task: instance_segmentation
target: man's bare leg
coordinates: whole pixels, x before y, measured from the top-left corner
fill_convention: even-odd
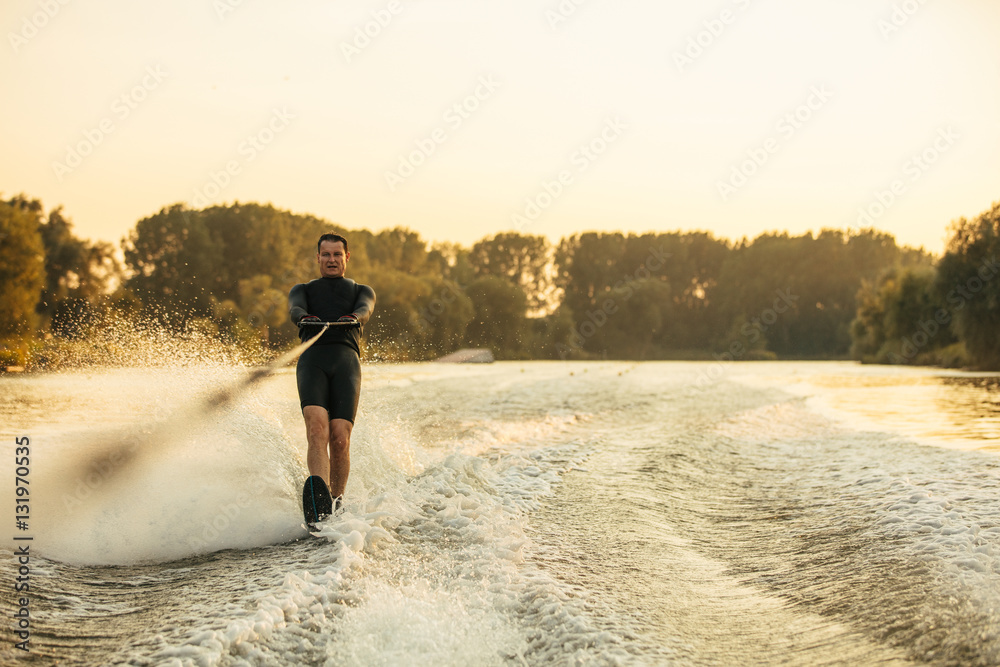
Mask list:
[[[330,481],[331,495],[335,498],[342,497],[345,491],[350,469],[350,439],[354,423],[344,419],[334,419],[329,421],[329,467],[328,472]]]
[[[331,422],[326,409],[320,406],[308,405],[302,409],[305,422],[308,447],[307,456],[307,467],[311,476],[320,476],[329,486],[331,468],[328,447],[331,435],[330,430]]]

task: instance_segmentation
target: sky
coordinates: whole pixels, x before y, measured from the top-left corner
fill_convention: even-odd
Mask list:
[[[0,76],[5,85],[0,112],[0,197],[24,193],[51,208],[62,205],[80,237],[118,242],[143,218],[179,201],[194,208],[250,200],[319,216],[350,229],[408,226],[427,240],[466,244],[507,230],[561,238],[587,230],[636,232],[705,230],[733,240],[768,232],[877,227],[903,243],[942,252],[951,220],[975,217],[1000,198],[1000,4],[993,0],[625,0],[173,0],[168,3],[121,0],[5,0],[0,11]]]

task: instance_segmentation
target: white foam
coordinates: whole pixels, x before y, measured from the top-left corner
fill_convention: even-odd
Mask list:
[[[770,495],[793,497],[808,502],[820,499],[831,514],[821,531],[852,525],[852,532],[863,531],[863,542],[869,545],[871,561],[896,570],[901,578],[916,566],[931,573],[919,576],[926,607],[913,613],[929,630],[957,622],[977,622],[979,643],[984,656],[1000,655],[1000,509],[995,500],[1000,491],[1000,465],[992,454],[973,452],[951,452],[878,433],[853,431],[814,412],[812,404],[798,399],[745,412],[721,423],[716,430],[742,446],[750,444],[754,465],[770,471]],[[860,558],[848,576],[863,578],[869,563]],[[955,642],[966,641],[964,628],[955,634]]]
[[[835,423],[815,414],[805,411],[802,400],[792,400],[768,405],[738,414],[716,425],[714,430],[721,435],[746,442],[763,443],[832,435],[840,430]]]
[[[527,641],[509,618],[492,605],[486,593],[445,586],[433,586],[424,581],[403,585],[389,585],[381,582],[370,585],[365,590],[363,604],[346,608],[338,622],[333,640],[327,646],[328,665],[412,666],[423,665],[504,665],[511,657],[523,655]]]
[[[544,661],[571,656],[578,661],[606,660],[627,655],[622,639],[600,629],[588,616],[583,599],[535,568],[524,568],[525,516],[553,486],[561,472],[580,460],[579,447],[569,445],[534,451],[527,456],[501,455],[492,460],[454,453],[401,486],[348,508],[348,512],[323,524],[318,534],[331,544],[325,560],[289,573],[279,585],[258,595],[255,612],[219,628],[197,628],[181,641],[171,641],[156,653],[156,659],[184,664],[223,664],[237,657],[255,665],[276,659],[282,663],[441,665],[500,664],[514,660]]]
[[[48,476],[44,467],[39,470],[39,497],[46,501],[39,505],[39,551],[48,558],[80,564],[119,564],[171,560],[227,548],[243,548],[284,541],[303,534],[296,494],[297,480],[302,478],[300,461],[293,455],[295,449],[283,434],[281,424],[245,407],[222,414],[216,421],[175,439],[144,448],[142,431],[134,433],[138,455],[111,462],[106,469],[83,473],[73,483],[61,485],[62,475]]]

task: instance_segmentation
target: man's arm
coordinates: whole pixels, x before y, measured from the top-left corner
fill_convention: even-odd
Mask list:
[[[309,314],[307,308],[308,306],[306,298],[306,293],[304,284],[297,284],[291,290],[288,297],[289,309],[289,316],[293,324],[298,324],[301,319]]]
[[[353,314],[362,326],[367,323],[374,309],[375,301],[375,294],[372,288],[366,285],[358,285],[358,294],[355,300]]]

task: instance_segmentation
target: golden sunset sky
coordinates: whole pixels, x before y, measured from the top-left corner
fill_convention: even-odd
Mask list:
[[[175,0],[166,4],[116,0],[6,0],[0,10],[0,74],[5,85],[0,115],[0,193],[6,197],[23,192],[51,208],[62,204],[80,236],[118,242],[139,219],[177,201],[197,207],[236,200],[264,202],[329,219],[350,228],[410,227],[429,240],[470,243],[508,229],[560,238],[582,230],[708,230],[733,240],[771,230],[801,231],[875,225],[906,243],[941,252],[949,220],[977,215],[1000,197],[1000,4],[993,0],[704,0],[676,3],[653,0],[377,0]]]

